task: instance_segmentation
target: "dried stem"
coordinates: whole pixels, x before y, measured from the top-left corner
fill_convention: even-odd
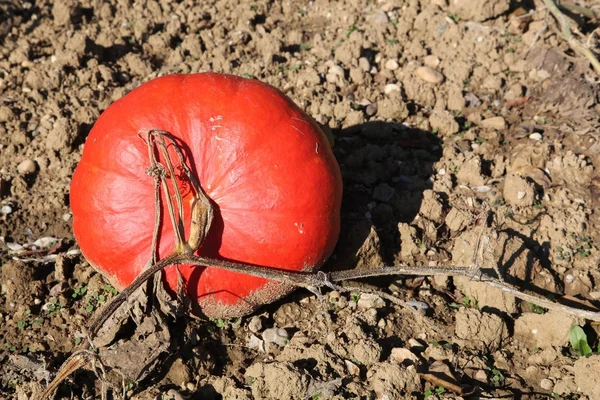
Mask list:
[[[155,179],[155,201],[156,213],[150,260],[147,267],[133,282],[108,302],[105,306],[93,319],[88,328],[88,340],[83,342],[78,349],[61,367],[59,371],[39,399],[47,399],[66,377],[89,362],[89,349],[101,328],[120,306],[142,285],[166,267],[183,264],[212,268],[217,268],[286,283],[299,287],[303,287],[318,294],[321,288],[326,287],[344,292],[352,291],[376,293],[397,305],[406,306],[403,302],[388,294],[375,290],[337,285],[337,282],[377,276],[401,275],[434,276],[463,276],[474,278],[521,299],[549,309],[557,309],[575,316],[600,322],[600,313],[579,309],[550,301],[542,297],[525,293],[517,288],[491,276],[490,271],[498,272],[496,268],[483,268],[480,264],[488,239],[486,235],[480,234],[471,265],[456,267],[409,266],[403,265],[363,270],[356,270],[333,272],[328,274],[321,271],[314,273],[297,272],[192,255],[202,243],[210,227],[213,215],[212,205],[189,169],[185,164],[183,155],[174,138],[167,132],[152,129],[146,135],[150,165],[147,173]],[[174,173],[175,169],[168,154],[167,139],[176,151],[179,162],[195,193],[192,208],[192,223],[190,229],[190,239],[185,242],[183,202]],[[161,186],[167,201],[169,215],[172,220],[175,233],[180,240],[171,255],[157,261],[159,228],[162,221],[160,202]],[[177,214],[167,182],[167,169],[176,194]],[[167,165],[166,169],[156,158],[156,145],[161,151]]]
[[[597,73],[600,74],[600,63],[592,51],[579,42],[572,34],[571,29],[571,24],[569,20],[560,10],[554,1],[555,0],[543,0],[546,5],[558,22],[560,26],[562,35],[572,49],[576,52],[587,58],[593,66]]]

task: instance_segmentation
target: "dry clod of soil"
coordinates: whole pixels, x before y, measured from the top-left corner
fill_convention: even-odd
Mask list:
[[[373,366],[367,373],[367,378],[376,395],[376,398],[381,400],[386,399],[400,399],[406,396],[421,391],[421,381],[414,366],[405,367],[401,365],[393,363],[380,363]]]
[[[307,372],[294,366],[290,363],[282,362],[274,362],[270,363],[255,363],[246,370],[245,374],[246,380],[251,388],[254,399],[275,399],[304,400],[306,396],[311,379]]]
[[[469,21],[474,21],[479,22],[494,18],[508,11],[509,9],[509,2],[501,0],[481,0],[476,7],[473,6],[473,2],[469,0],[450,0],[449,11],[455,14],[462,19]]]
[[[493,117],[485,119],[481,121],[480,125],[482,128],[498,130],[502,130],[506,129],[506,122],[504,118],[500,116],[496,116],[498,117]]]
[[[465,161],[458,172],[456,176],[458,183],[471,187],[476,187],[485,185],[485,179],[482,173],[482,162],[480,157],[476,155],[473,155]]]
[[[432,129],[437,130],[443,135],[447,136],[452,135],[459,132],[459,125],[456,121],[453,115],[447,111],[434,110],[429,118],[429,122]]]
[[[400,235],[401,251],[401,256],[403,259],[407,259],[419,253],[420,251],[419,245],[417,243],[418,238],[417,235],[417,230],[409,224],[401,223],[397,225],[398,227]]]
[[[600,398],[600,355],[596,354],[587,357],[582,357],[577,360],[574,365],[575,382],[577,386],[577,389],[592,399]]]
[[[508,204],[523,207],[529,207],[533,205],[535,200],[535,189],[532,183],[520,176],[513,174],[509,174],[505,179],[503,193],[504,198]]]
[[[577,319],[560,311],[550,311],[543,314],[527,313],[516,319],[514,329],[515,338],[519,340],[524,341],[532,346],[544,349],[550,346],[564,346],[568,344],[570,327],[577,323]]]
[[[470,308],[462,308],[456,313],[455,332],[456,337],[461,340],[464,346],[468,348],[492,351],[499,349],[504,345],[509,337],[507,327],[505,321],[497,315],[483,312]]]

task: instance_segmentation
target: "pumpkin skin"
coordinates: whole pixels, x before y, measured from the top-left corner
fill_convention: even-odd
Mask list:
[[[198,251],[198,255],[296,271],[313,271],[322,265],[332,252],[339,236],[342,181],[338,165],[325,136],[316,123],[287,97],[269,85],[235,76],[212,73],[162,76],[138,87],[107,108],[98,119],[87,138],[81,160],[73,175],[70,194],[74,234],[85,258],[119,290],[130,284],[146,266],[150,257],[154,218],[154,179],[146,174],[149,164],[147,144],[138,135],[140,130],[161,129],[181,140],[187,162],[214,206],[215,217],[207,237]],[[294,288],[290,285],[220,269],[178,265],[188,296],[197,302],[198,310],[210,318],[226,318],[242,316],[291,292]],[[163,219],[160,230],[158,251],[161,258],[168,256],[174,250],[174,235],[163,194],[162,198]],[[164,274],[167,286],[173,293],[177,288],[177,267],[168,266]],[[191,196],[184,194],[185,224],[188,233]]]

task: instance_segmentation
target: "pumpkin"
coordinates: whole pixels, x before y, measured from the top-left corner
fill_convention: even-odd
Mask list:
[[[339,236],[342,183],[339,168],[325,135],[314,121],[287,97],[273,87],[255,80],[215,73],[164,76],[150,81],[133,90],[107,108],[95,123],[87,138],[81,159],[73,175],[70,193],[74,234],[85,258],[119,290],[129,285],[147,266],[150,258],[155,218],[155,180],[146,172],[150,164],[147,144],[140,135],[141,131],[157,129],[170,132],[180,145],[189,167],[214,207],[214,220],[196,255],[294,271],[313,271],[319,268],[332,252]],[[292,285],[212,267],[179,265],[167,267],[163,276],[168,289],[173,293],[177,290],[179,277],[183,278],[185,291],[204,315],[213,318],[226,318],[247,315],[262,305],[275,301],[293,290]],[[172,253],[175,247],[174,228],[168,220],[163,219],[158,232],[158,254],[160,259]],[[190,226],[191,191],[182,190],[185,225]],[[185,190],[184,177],[177,175],[178,185]],[[166,209],[164,194],[161,198],[161,208]]]

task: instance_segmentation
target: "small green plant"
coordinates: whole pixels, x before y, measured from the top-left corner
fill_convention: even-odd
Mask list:
[[[587,336],[581,327],[577,325],[572,325],[569,331],[569,340],[572,347],[577,353],[581,356],[587,357],[593,353],[589,345],[587,340]]]
[[[438,129],[434,129],[430,132],[434,135],[438,135],[439,131]]]
[[[528,302],[528,303],[532,309],[532,312],[538,314],[544,314],[549,310],[546,308],[542,307],[530,302]]]
[[[538,200],[539,201],[535,201],[533,207],[537,209],[543,209],[545,208],[543,204]]]
[[[242,321],[241,318],[231,319],[215,318],[217,319],[210,319],[210,320],[214,325],[216,327],[220,329],[227,329],[230,327],[236,328],[240,326]]]
[[[505,199],[501,197],[500,197],[495,200],[494,199],[493,205],[497,207],[505,205],[506,203]]]
[[[252,74],[248,73],[242,73],[241,76],[248,79],[254,79],[254,76]]]
[[[494,367],[495,368],[490,368],[489,370],[491,374],[490,381],[492,385],[496,386],[500,386],[505,382],[506,378],[499,369]]]
[[[113,295],[113,296],[118,294],[118,293],[117,289],[112,286],[113,285],[107,284],[103,288],[105,292]]]
[[[478,144],[480,145],[484,143],[485,141],[485,139],[483,137],[479,136],[478,135],[475,139]]]
[[[431,387],[424,391],[423,394],[425,398],[429,397],[435,394],[438,395],[445,393],[445,388],[442,386],[434,386],[436,387]]]
[[[311,399],[312,400],[317,400],[321,398],[321,392],[317,392],[317,393],[312,394]]]
[[[33,324],[36,323],[40,324],[43,323],[43,318],[39,317],[34,317],[32,314],[31,310],[27,309],[23,314],[23,319],[17,322],[17,327],[20,329],[25,329],[29,327]]]
[[[450,19],[456,23],[458,23],[462,20],[461,19],[457,14],[451,13],[447,15]]]
[[[557,259],[561,261],[563,261],[570,262],[572,258],[572,255],[570,251],[566,250],[561,247],[559,247],[556,249],[557,255]]]
[[[350,297],[351,301],[357,304],[360,298],[360,294],[358,293],[352,293]]]
[[[65,304],[58,302],[60,301],[56,298],[51,298],[49,302],[46,305],[46,312],[48,316],[52,317],[60,313],[60,311],[65,305]]]
[[[386,42],[391,45],[394,45],[399,43],[397,39],[393,38],[392,39],[391,37],[386,39]]]
[[[88,289],[86,285],[82,285],[84,286],[79,286],[74,289],[74,291],[71,296],[74,299],[81,298],[86,294]]]
[[[307,51],[311,49],[312,47],[312,45],[303,43],[301,44],[300,45],[300,49],[303,51]]]
[[[353,26],[350,27],[346,33],[346,38],[349,38],[352,33],[356,31],[358,31],[358,27],[357,27],[353,25]]]
[[[479,308],[478,301],[477,299],[468,297],[469,296],[465,296],[461,301],[461,304],[467,308],[472,308],[477,309]]]
[[[463,85],[464,87],[468,87],[470,84],[470,80],[471,79],[467,78],[463,80]]]

